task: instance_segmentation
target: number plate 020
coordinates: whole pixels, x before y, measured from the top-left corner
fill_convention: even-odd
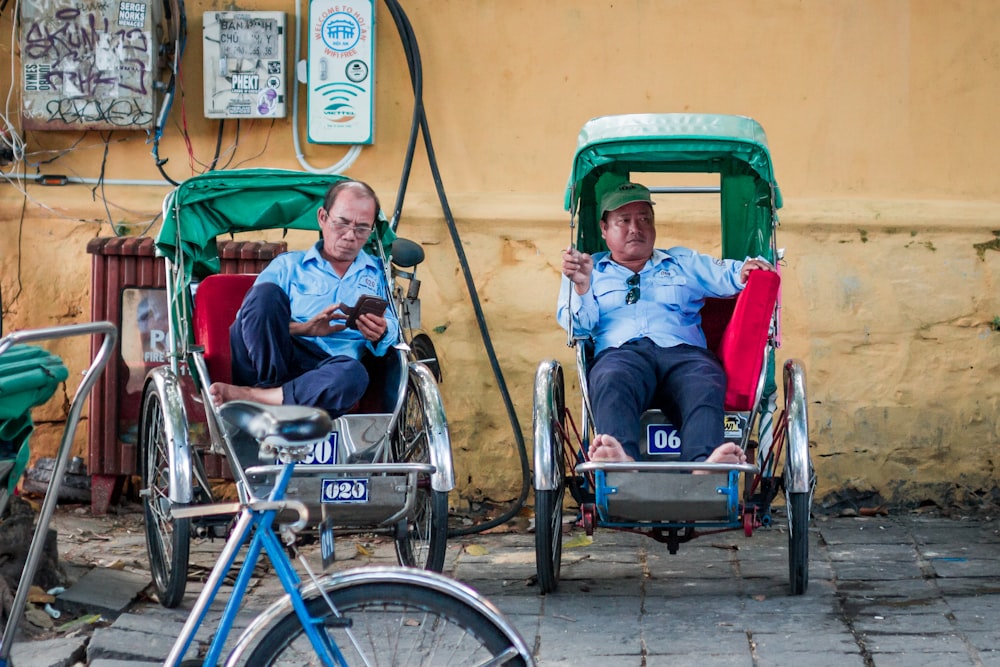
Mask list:
[[[321,498],[321,503],[367,503],[369,499],[368,486],[369,479],[363,478],[338,478],[336,479],[322,479]]]

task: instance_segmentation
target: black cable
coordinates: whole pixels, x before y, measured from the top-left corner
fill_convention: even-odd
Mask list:
[[[105,138],[103,134],[100,135],[104,141],[104,149],[99,176],[97,182],[92,190],[92,199],[96,200],[96,192],[99,187],[101,191],[101,196],[112,233],[116,236],[121,236],[118,229],[115,225],[107,202],[105,190],[105,177],[110,141],[113,135],[113,130]]]
[[[390,221],[395,231],[398,227],[413,160],[420,122],[420,116],[423,112],[422,91],[422,67],[419,63],[419,52],[415,40],[411,41],[410,35],[404,28],[405,23],[395,10],[391,3],[399,4],[394,0],[386,0],[386,4],[392,15],[406,55],[411,82],[414,93],[414,103],[410,129],[400,182],[397,191],[397,197]],[[414,67],[414,51],[419,64]]]
[[[80,134],[80,136],[68,147],[58,151],[52,151],[58,153],[50,158],[33,163],[28,165],[37,169],[42,166],[53,162],[68,154],[80,144],[86,136],[86,130]]]
[[[170,25],[174,46],[172,56],[173,64],[168,82],[165,88],[164,98],[162,106],[153,130],[153,142],[152,154],[157,168],[165,180],[173,186],[177,187],[180,183],[171,178],[162,167],[167,163],[168,158],[159,158],[159,145],[176,90],[176,73],[186,45],[186,12],[183,0],[163,0],[164,17]]]
[[[223,136],[225,118],[221,118],[219,122],[216,147],[215,148],[215,153],[212,161],[208,168],[208,171],[214,171],[221,154],[221,147]]]
[[[443,184],[434,151],[422,98],[422,66],[417,42],[408,18],[397,0],[384,0],[394,20],[405,50],[415,96],[414,119],[418,120],[436,189],[442,209],[474,309],[477,323],[498,388],[502,396],[518,447],[522,474],[522,488],[518,498],[507,512],[484,523],[449,531],[449,536],[462,536],[480,532],[504,523],[516,516],[526,501],[530,484],[530,472],[523,434],[490,337],[478,294]],[[397,206],[401,207],[405,180],[399,193]],[[404,166],[404,178],[408,178],[410,164]],[[416,126],[411,131],[411,138],[415,141]],[[408,150],[408,160],[412,163],[412,151]]]
[[[16,264],[17,268],[16,273],[16,291],[10,301],[7,305],[0,304],[0,333],[2,333],[2,324],[3,320],[9,313],[12,306],[19,298],[23,290],[23,286],[21,273],[23,253],[21,252],[22,246],[26,209],[28,198],[26,190],[24,190],[22,198],[22,205],[18,227]]]

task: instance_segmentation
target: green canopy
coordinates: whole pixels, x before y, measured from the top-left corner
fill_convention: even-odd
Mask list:
[[[156,241],[158,250],[177,265],[183,260],[183,272],[186,280],[218,272],[220,268],[216,244],[216,236],[257,230],[286,229],[319,230],[316,215],[330,186],[340,181],[349,180],[345,176],[272,169],[248,169],[210,172],[187,179],[168,195],[164,202],[163,223]],[[395,236],[381,211],[376,228],[384,246],[388,248]]]
[[[771,238],[781,200],[764,131],[755,120],[743,116],[708,114],[629,114],[598,118],[588,121],[580,131],[565,198],[565,208],[578,218],[577,243],[581,250],[592,252],[607,249],[600,234],[597,204],[599,198],[598,179],[609,172],[627,179],[631,173],[667,172],[678,173],[716,173],[720,175],[723,257],[740,259],[760,255],[774,262]]]
[[[157,251],[170,260],[173,268],[168,277],[168,296],[172,326],[177,333],[171,337],[172,361],[185,357],[182,347],[193,341],[194,332],[190,328],[191,302],[187,295],[189,283],[220,271],[217,243],[218,236],[261,230],[284,229],[316,230],[319,239],[317,211],[323,205],[326,193],[331,185],[348,179],[344,176],[273,169],[249,169],[207,172],[184,181],[164,198],[163,222],[156,240]],[[396,236],[380,209],[375,229],[365,249],[375,257],[381,257],[376,240],[380,241],[385,254],[383,266],[387,266],[391,244]]]

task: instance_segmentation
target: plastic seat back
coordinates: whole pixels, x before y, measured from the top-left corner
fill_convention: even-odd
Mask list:
[[[229,330],[233,322],[246,294],[257,278],[257,274],[215,274],[207,277],[200,282],[195,293],[194,302],[193,325],[195,343],[203,347],[205,360],[211,381],[231,382],[231,356]]]
[[[705,334],[708,348],[715,351],[726,373],[728,382],[725,403],[726,411],[750,411],[753,406],[762,369],[771,320],[777,300],[781,277],[775,272],[757,270],[750,273],[747,285],[737,297],[732,299],[707,299],[702,311],[702,327]]]

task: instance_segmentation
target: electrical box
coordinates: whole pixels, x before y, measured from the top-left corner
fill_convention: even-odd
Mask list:
[[[309,24],[310,28],[306,66],[307,100],[307,134],[309,142],[331,144],[373,144],[374,104],[374,0],[311,0],[309,7]]]
[[[204,115],[208,118],[254,118],[286,116],[286,90],[285,13],[274,11],[210,11],[203,14],[204,73]]]
[[[23,80],[22,101],[22,127],[26,130],[152,130],[158,112],[161,39],[165,39],[162,1],[49,0],[45,2],[19,2],[20,24],[19,46]]]

